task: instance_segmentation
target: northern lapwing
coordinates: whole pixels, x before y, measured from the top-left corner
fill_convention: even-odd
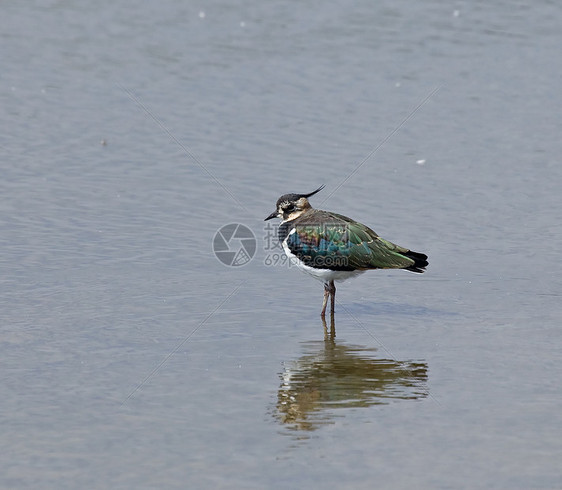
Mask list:
[[[277,217],[282,219],[278,232],[278,237],[287,256],[292,264],[324,283],[324,297],[321,316],[324,320],[328,300],[331,296],[331,315],[334,315],[336,287],[333,281],[342,281],[371,269],[403,269],[422,274],[428,264],[427,255],[413,251],[390,242],[380,237],[370,228],[345,216],[331,212],[314,209],[307,199],[323,189],[324,185],[312,192],[307,194],[287,194],[280,197],[276,204],[276,210],[264,220],[269,220]]]

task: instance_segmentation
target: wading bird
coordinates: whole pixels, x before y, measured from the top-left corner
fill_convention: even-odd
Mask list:
[[[324,320],[328,299],[331,298],[331,315],[334,315],[336,287],[333,281],[342,281],[371,269],[403,269],[422,274],[428,264],[427,255],[409,250],[379,237],[372,229],[345,216],[331,212],[315,209],[310,205],[308,198],[322,190],[322,186],[308,194],[287,194],[280,197],[276,204],[276,210],[264,220],[269,220],[277,217],[282,220],[278,230],[278,237],[287,256],[294,265],[324,283],[324,297],[321,316]]]

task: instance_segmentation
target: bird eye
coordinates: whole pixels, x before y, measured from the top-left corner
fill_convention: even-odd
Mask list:
[[[285,212],[290,212],[294,210],[295,206],[293,204],[289,204],[287,205],[283,208]]]

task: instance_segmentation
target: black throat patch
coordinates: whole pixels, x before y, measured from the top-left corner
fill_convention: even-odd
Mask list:
[[[288,222],[283,222],[285,223],[281,223],[278,229],[278,238],[281,244],[285,239],[286,239],[292,226],[292,223]]]

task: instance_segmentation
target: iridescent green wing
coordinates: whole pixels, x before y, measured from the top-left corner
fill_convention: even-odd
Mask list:
[[[335,215],[343,221],[345,221],[348,229],[349,243],[349,264],[355,268],[361,269],[378,268],[382,269],[393,268],[406,268],[414,265],[414,260],[404,255],[408,250],[380,237],[370,228],[362,224],[340,215]]]
[[[320,268],[329,268],[335,270],[347,270],[381,268],[407,268],[414,265],[414,260],[404,255],[408,250],[381,238],[372,230],[363,224],[356,222],[345,216],[334,213],[319,211],[298,222],[296,226],[296,231],[288,237],[287,243],[292,252],[307,265]]]
[[[350,256],[353,244],[349,242],[348,225],[337,217],[329,221],[321,220],[306,220],[306,222],[295,225],[295,231],[287,235],[287,245],[293,254],[308,266],[319,268],[337,270],[354,270],[354,266],[350,265]]]

